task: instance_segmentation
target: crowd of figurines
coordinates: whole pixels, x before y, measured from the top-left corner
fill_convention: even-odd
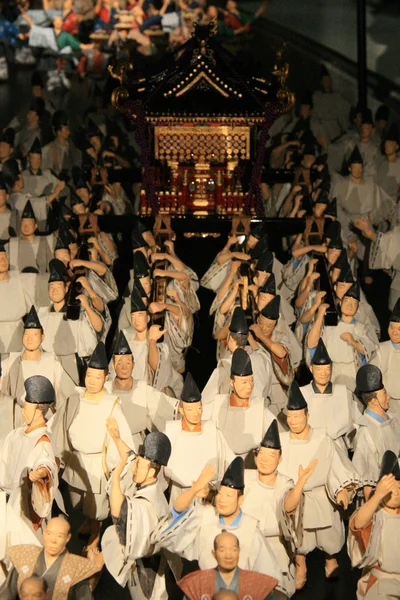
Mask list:
[[[353,566],[361,569],[356,596],[367,600],[400,598],[400,472],[398,460],[400,448],[400,260],[400,241],[397,206],[400,177],[398,131],[384,106],[373,117],[370,110],[349,107],[333,86],[325,66],[321,72],[321,89],[300,99],[296,114],[281,117],[270,132],[267,171],[281,169],[292,174],[289,182],[262,184],[267,214],[304,218],[305,232],[284,239],[288,259],[283,265],[271,251],[262,221],[254,224],[246,235],[231,235],[200,280],[190,266],[191,256],[177,256],[172,239],[160,242],[146,223],[132,217],[131,270],[118,260],[119,236],[100,231],[98,215],[131,215],[140,205],[140,184],[121,178],[131,165],[131,130],[122,116],[116,116],[97,90],[85,115],[53,110],[43,80],[35,74],[29,111],[16,116],[0,137],[0,332],[1,372],[0,419],[0,600],[25,596],[88,599],[106,571],[135,599],[167,599],[166,582],[176,587],[169,597],[270,600],[289,597],[307,585],[307,555],[317,547],[324,555],[326,579],[341,576],[337,555],[346,542],[344,520],[350,514],[346,548]],[[200,285],[215,293],[210,310],[217,349],[216,366],[202,392],[185,366],[186,351],[192,342]],[[361,288],[358,271],[369,286],[379,269],[391,272],[388,340]],[[42,147],[36,120],[38,104],[47,106],[54,139]],[[78,149],[71,140],[71,126],[83,122],[85,147]],[[66,550],[70,538],[86,540],[81,557]],[[310,384],[298,386],[299,368],[310,372]],[[105,339],[115,329],[111,360],[106,354]],[[188,574],[186,561],[197,561],[199,569]],[[126,275],[127,289],[121,290],[121,273]]]

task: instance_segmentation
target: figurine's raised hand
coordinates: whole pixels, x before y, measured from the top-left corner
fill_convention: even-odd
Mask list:
[[[29,480],[32,482],[37,482],[40,480],[45,479],[48,475],[47,469],[43,467],[40,467],[39,469],[33,470],[29,472]]]
[[[152,325],[149,330],[149,340],[155,341],[157,342],[161,337],[167,333],[168,329],[162,329],[160,325]]]
[[[347,332],[341,334],[340,338],[344,341],[350,344],[351,346],[354,342],[354,339],[351,333]]]
[[[348,489],[342,489],[336,496],[336,500],[337,504],[341,504],[344,510],[348,510],[347,509],[349,505],[349,494],[347,490]]]
[[[314,471],[318,462],[318,459],[313,459],[305,469],[303,469],[302,465],[299,466],[298,475],[298,483],[303,487],[308,480],[310,478]]]
[[[320,306],[327,292],[325,291],[320,291],[316,293],[315,306],[318,307]]]
[[[194,487],[197,493],[199,493],[206,488],[208,488],[209,483],[213,480],[215,473],[215,466],[211,465],[207,465],[202,471],[198,479],[193,483],[193,487]]]
[[[117,440],[120,439],[120,432],[117,421],[116,420],[113,416],[109,416],[106,420],[106,427],[108,432],[110,436],[113,440]]]
[[[389,494],[393,491],[397,484],[397,482],[393,474],[383,475],[379,481],[376,487],[375,494],[376,497],[382,500]]]

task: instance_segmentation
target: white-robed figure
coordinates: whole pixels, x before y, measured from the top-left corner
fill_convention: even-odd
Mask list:
[[[349,389],[354,389],[354,381],[359,367],[372,359],[378,347],[378,340],[375,333],[371,327],[366,325],[355,318],[360,300],[360,286],[357,280],[345,293],[340,303],[341,318],[336,326],[324,326],[324,319],[328,304],[322,303],[319,307],[314,321],[306,337],[306,343],[308,350],[307,360],[314,355],[318,342],[321,336],[332,361],[332,383],[344,385]]]
[[[243,569],[255,571],[269,575],[277,579],[282,585],[282,574],[274,554],[260,530],[256,519],[242,511],[244,487],[244,465],[242,457],[236,457],[227,468],[215,497],[215,507],[203,501],[210,492],[209,484],[214,478],[214,466],[207,465],[192,486],[176,498],[171,513],[161,521],[153,536],[153,542],[159,547],[173,552],[188,560],[197,560],[201,569],[215,568],[217,564],[212,552],[215,537],[223,530],[232,531],[239,539],[241,551],[238,566]]]
[[[1,172],[0,177],[0,240],[6,241],[11,237],[16,235],[17,231],[18,219],[17,212],[9,208],[8,201],[9,196],[8,187],[4,176]]]
[[[369,497],[378,480],[380,464],[386,450],[390,450],[399,455],[400,447],[400,423],[397,418],[389,413],[390,399],[384,386],[380,369],[374,365],[365,365],[359,369],[356,379],[356,388],[366,408],[361,418],[357,421],[358,429],[353,459],[353,463],[358,472],[363,485],[365,498]]]
[[[100,315],[93,307],[89,297],[82,293],[76,297],[80,304],[80,308],[77,319],[67,319],[68,294],[70,283],[65,265],[59,259],[51,259],[49,266],[48,295],[50,302],[50,306],[38,308],[38,314],[46,336],[43,341],[43,350],[54,353],[60,361],[63,367],[78,386],[80,378],[79,379],[77,360],[89,357],[95,349],[99,337],[102,333],[104,324]]]
[[[379,160],[379,143],[372,137],[374,123],[372,113],[370,109],[364,109],[361,113],[360,131],[348,138],[343,151],[343,157],[345,162],[349,160],[349,157],[355,148],[358,148],[364,164],[364,172],[367,177],[375,177]]]
[[[198,478],[205,465],[213,465],[215,469],[215,481],[220,481],[226,469],[233,459],[234,454],[225,439],[216,422],[212,420],[202,421],[203,406],[201,394],[191,374],[187,373],[185,380],[178,409],[182,419],[167,421],[165,428],[165,432],[171,443],[172,451],[168,466],[165,470],[165,474],[171,485],[170,502],[172,506],[176,497],[185,489],[190,488],[194,479]]]
[[[331,196],[337,198],[338,208],[338,217],[342,225],[344,238],[347,239],[354,235],[350,228],[351,222],[356,218],[368,216],[373,225],[377,225],[386,220],[391,216],[394,210],[394,203],[391,197],[381,188],[377,185],[372,177],[364,176],[364,162],[357,145],[349,158],[349,169],[350,173],[349,177],[339,178],[333,186]]]
[[[149,327],[150,315],[138,290],[135,286],[131,295],[131,326],[123,331],[135,358],[133,374],[134,379],[143,380],[157,389],[162,391],[169,387],[173,390],[175,396],[179,397],[183,384],[182,376],[173,368],[167,344],[159,341],[166,332],[160,325],[153,325]],[[115,374],[111,370],[111,378]]]
[[[251,395],[255,396],[268,397],[271,389],[272,371],[271,359],[269,353],[258,344],[250,333],[245,314],[241,307],[237,306],[234,310],[228,326],[228,332],[226,340],[226,353],[219,361],[202,392],[202,400],[204,404],[212,400],[216,394],[227,394],[230,390],[230,373],[233,353],[238,348],[244,349],[250,354],[251,358],[253,373],[254,387]]]
[[[168,505],[163,492],[163,487],[158,477],[161,470],[167,466],[171,451],[171,445],[167,436],[160,432],[151,432],[146,437],[134,461],[128,459],[128,454],[124,455],[112,474],[111,486],[109,491],[111,514],[114,524],[105,531],[101,543],[103,556],[107,569],[118,583],[124,588],[127,584],[132,600],[166,600],[168,596],[165,586],[164,570],[166,565],[164,557],[159,554],[154,555],[155,547],[152,541],[152,536],[160,520],[168,514]],[[142,588],[144,582],[146,587]]]
[[[109,508],[106,491],[106,485],[110,473],[119,462],[119,447],[135,450],[128,424],[123,414],[119,397],[108,392],[104,386],[108,376],[108,363],[104,344],[99,342],[89,361],[85,379],[85,388],[77,387],[75,392],[56,413],[52,419],[51,428],[52,437],[64,467],[63,480],[67,482],[72,505],[82,510],[86,520],[81,530],[91,534],[89,545],[95,549],[98,543],[101,524],[109,514]],[[116,420],[120,433],[118,440],[111,439],[107,428],[112,417]]]
[[[381,370],[385,388],[390,398],[390,405],[391,411],[397,418],[400,423],[400,380],[398,374],[400,371],[400,299],[398,299],[393,309],[389,318],[388,334],[390,339],[380,343],[375,357],[371,360],[371,364],[375,365]]]
[[[359,479],[356,471],[345,452],[341,452],[323,429],[312,429],[308,423],[308,406],[295,379],[290,386],[287,408],[289,431],[281,434],[282,458],[277,470],[293,480],[297,478],[300,466],[308,465],[316,459],[317,463],[312,474],[303,488],[304,504],[300,518],[296,554],[296,581],[298,588],[303,587],[307,578],[306,555],[317,547],[325,553],[325,577],[331,578],[337,575],[338,564],[335,556],[341,549],[345,541],[345,531],[339,510],[340,504],[346,510],[352,499],[354,491],[359,485]]]
[[[161,392],[141,380],[135,380],[132,376],[135,360],[125,336],[121,330],[117,340],[112,361],[112,366],[115,373],[115,378],[106,382],[105,387],[109,393],[118,395],[121,401],[121,409],[127,421],[136,447],[143,443],[146,429],[150,431],[163,431],[167,422],[177,417],[179,400]]]
[[[260,440],[268,428],[274,416],[268,408],[268,400],[261,397],[253,397],[252,392],[254,384],[251,358],[245,350],[238,348],[233,352],[230,376],[231,390],[229,394],[217,394],[213,400],[203,407],[203,419],[212,420],[216,422],[230,448],[231,448],[235,455],[245,457],[258,446]]]
[[[33,375],[43,375],[51,382],[55,390],[55,410],[73,393],[75,384],[64,370],[54,353],[44,352],[41,347],[45,337],[43,329],[34,306],[33,305],[24,320],[24,331],[22,339],[23,351],[16,353],[10,353],[9,357],[4,361],[3,366],[2,388],[5,393],[16,400],[16,404],[23,408],[25,396],[24,382]],[[15,423],[21,424],[22,413],[15,408]]]
[[[389,129],[385,138],[383,146],[384,157],[379,163],[376,178],[377,183],[393,200],[396,204],[399,197],[400,191],[400,158],[398,154],[399,148],[399,129],[397,124],[392,124]],[[397,221],[399,220],[399,216],[397,215]]]
[[[0,533],[0,548],[7,541],[8,546],[23,543],[35,543],[34,537],[41,541],[42,527],[46,519],[50,517],[53,500],[58,489],[58,467],[54,450],[44,416],[54,402],[54,390],[50,380],[40,375],[29,377],[25,382],[26,396],[23,411],[24,425],[10,432],[4,441],[0,454],[0,493],[8,496],[7,506],[1,503],[3,510],[11,509],[6,518],[4,514],[0,515],[2,525]]]
[[[377,485],[374,493],[352,516],[349,523],[348,550],[352,566],[363,570],[357,586],[357,600],[392,600],[400,597],[400,549],[399,545],[400,527],[400,469],[397,455],[390,451],[386,451],[383,456]]]
[[[295,593],[296,585],[296,578],[294,558],[295,544],[295,530],[298,519],[297,511],[301,501],[303,488],[316,466],[316,460],[312,461],[305,469],[299,467],[299,474],[295,485],[293,480],[277,472],[278,466],[282,459],[282,451],[277,422],[275,419],[270,426],[256,451],[256,464],[257,470],[245,470],[245,492],[243,506],[244,513],[249,514],[259,521],[259,527],[261,532],[265,537],[278,562],[283,575],[283,583],[281,588],[289,598]]]
[[[319,128],[322,130],[322,134],[328,143],[342,135],[346,131],[348,124],[348,117],[350,106],[348,102],[343,98],[341,94],[332,90],[332,82],[330,74],[326,66],[322,64],[320,70],[320,74],[321,90],[315,91],[312,97],[313,107],[312,115]]]
[[[19,232],[19,236],[10,238],[9,242],[5,246],[8,254],[10,265],[13,268],[23,272],[28,269],[34,269],[40,273],[45,273],[48,269],[49,262],[53,256],[54,244],[54,239],[53,235],[37,236],[36,233],[38,227],[36,217],[30,199],[26,203],[20,216]]]
[[[324,429],[327,435],[339,445],[344,451],[347,447],[351,447],[356,428],[355,423],[361,416],[359,406],[352,393],[346,386],[339,384],[333,384],[331,380],[332,374],[332,362],[321,337],[317,345],[316,350],[311,360],[310,369],[313,379],[308,385],[301,387],[301,391],[308,405],[309,419],[309,425],[314,429]]]
[[[41,169],[42,159],[42,148],[39,138],[36,137],[31,146],[28,153],[28,161],[27,168],[22,172],[24,183],[23,192],[30,194],[34,197],[39,197],[43,195],[48,195],[53,193],[60,181],[51,171],[50,169]]]

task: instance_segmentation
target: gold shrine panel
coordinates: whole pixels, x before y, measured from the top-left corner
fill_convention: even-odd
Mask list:
[[[229,160],[250,160],[250,127],[244,126],[222,126],[200,127],[177,125],[179,126],[155,126],[155,159],[164,159],[168,162],[188,162],[193,160],[197,162],[225,162]]]

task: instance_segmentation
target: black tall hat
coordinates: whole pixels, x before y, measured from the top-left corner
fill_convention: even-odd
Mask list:
[[[146,311],[147,311],[147,307],[146,306],[143,302],[142,298],[139,292],[136,288],[133,288],[131,295],[131,313],[135,312]]]
[[[40,141],[38,137],[36,137],[33,142],[31,147],[29,151],[29,154],[42,154],[42,149]]]
[[[32,305],[29,311],[24,320],[24,329],[42,329],[42,325],[41,324],[36,310],[34,306]]]
[[[277,420],[275,418],[271,423],[265,434],[261,443],[261,447],[269,448],[274,449],[281,450],[281,445],[279,433]]]
[[[331,238],[328,244],[328,249],[335,249],[342,250],[343,248],[343,243],[340,234],[337,236],[335,236]]]
[[[135,277],[134,277],[132,290],[133,289],[136,289],[142,299],[144,298],[148,299],[148,296],[145,291],[139,278]]]
[[[188,403],[195,403],[201,401],[201,394],[199,389],[190,372],[188,372],[186,376],[181,394],[181,401]]]
[[[348,161],[349,165],[354,164],[363,164],[364,162],[358,146],[355,146],[350,156]]]
[[[337,220],[329,220],[329,222],[326,228],[325,233],[326,238],[332,239],[335,238],[339,238],[341,234],[341,225],[339,221]]]
[[[27,201],[24,207],[21,217],[21,219],[35,219],[36,221],[36,217],[30,200],[27,200]]]
[[[400,297],[396,302],[390,316],[389,321],[396,322],[400,322]]]
[[[237,227],[236,232],[240,234],[244,234],[245,233],[245,229],[244,225],[242,221],[240,221]]]
[[[15,181],[20,173],[19,165],[16,159],[11,158],[4,163],[3,166],[2,172],[7,182],[13,185]]]
[[[333,216],[333,217],[337,218],[337,200],[335,197],[328,205],[328,206],[325,212],[325,216]]]
[[[265,249],[257,260],[256,269],[262,272],[271,273],[272,273],[274,258],[273,253],[267,249]]]
[[[80,176],[76,178],[75,183],[75,190],[86,188],[87,190],[88,188],[87,184],[83,176],[83,174],[80,175]]]
[[[354,284],[355,280],[350,266],[347,261],[347,263],[342,267],[342,269],[337,280],[337,282],[344,283],[350,283]]]
[[[139,219],[137,219],[136,224],[136,229],[142,234],[146,232],[151,231],[151,228],[144,223]]]
[[[321,189],[321,190],[315,202],[315,204],[322,204],[329,205],[330,201],[328,192],[325,190]]]
[[[59,110],[54,113],[52,119],[52,124],[53,128],[56,133],[64,126],[68,126],[69,124],[68,117],[65,111]]]
[[[42,77],[39,71],[34,71],[32,75],[31,82],[31,86],[38,86],[44,89],[44,82]]]
[[[288,395],[287,410],[297,410],[306,409],[308,406],[306,401],[304,397],[296,380],[293,380],[289,388]]]
[[[386,136],[386,140],[389,141],[393,141],[397,143],[399,143],[399,127],[397,123],[393,123],[390,127]]]
[[[0,142],[4,142],[13,147],[14,143],[16,133],[14,129],[12,128],[7,128],[5,131],[0,133]]]
[[[359,303],[360,299],[360,285],[359,280],[356,280],[349,289],[344,295],[344,297],[350,297],[356,299]]]
[[[221,486],[229,487],[234,489],[243,490],[245,486],[244,479],[244,461],[240,456],[235,457],[226,470],[221,482]]]
[[[311,364],[319,366],[332,364],[332,362],[322,338],[319,338],[315,353],[311,361]]]
[[[260,222],[251,227],[251,235],[259,240],[263,237],[264,233],[264,223],[262,222]]]
[[[43,99],[43,98],[38,97],[34,97],[31,101],[29,108],[29,112],[30,111],[36,112],[39,117],[39,118],[44,114],[45,110],[45,103]]]
[[[83,204],[84,204],[84,202],[83,200],[76,192],[72,191],[70,200],[71,206],[72,207],[76,205]]]
[[[333,268],[339,269],[341,271],[348,266],[348,262],[347,253],[346,251],[343,247],[342,249],[339,256],[336,260],[332,267]]]
[[[140,278],[138,279],[149,276],[150,268],[148,262],[143,252],[137,250],[133,257],[133,269],[135,277]]]
[[[396,480],[396,481],[400,481],[400,470],[398,458],[394,452],[390,450],[386,450],[382,458],[381,466],[378,481],[385,475],[393,474]]]
[[[123,331],[120,331],[119,334],[114,351],[114,355],[132,355],[132,352],[128,342],[125,335],[124,335]]]
[[[50,405],[54,403],[55,397],[54,387],[47,377],[40,375],[35,375],[26,379],[24,383],[26,394],[26,402],[33,404],[46,404]]]
[[[55,251],[60,250],[69,250],[69,248],[68,244],[65,243],[63,238],[60,236],[58,236],[56,240],[56,243],[54,249]]]
[[[276,294],[276,284],[275,277],[274,273],[270,273],[270,275],[266,281],[264,283],[259,290],[261,293],[270,294],[275,296]]]
[[[146,437],[143,444],[139,450],[139,455],[151,461],[153,461],[163,466],[167,466],[171,453],[171,443],[167,435],[161,432],[150,432]]]
[[[249,331],[247,323],[245,314],[242,308],[237,306],[234,310],[229,327],[229,331],[232,333],[236,333],[241,334],[248,335]]]
[[[321,64],[320,67],[320,78],[327,76],[330,76],[329,72],[327,68],[324,64]]]
[[[3,242],[0,241],[0,253],[4,252],[5,254],[6,252],[6,250],[4,246]]]
[[[361,123],[364,124],[368,124],[372,125],[374,124],[373,120],[372,111],[369,109],[367,108],[362,111],[362,118]]]
[[[8,192],[8,187],[4,176],[0,171],[0,190],[6,190],[4,191]]]
[[[304,92],[301,98],[301,105],[307,105],[312,107],[313,103],[312,98],[313,95],[311,91],[309,90],[308,90]]]
[[[375,121],[381,120],[388,121],[390,116],[390,110],[388,106],[384,105],[380,105],[376,111],[375,114]]]
[[[108,368],[108,362],[104,343],[100,341],[97,345],[90,358],[88,365],[89,368],[99,369],[103,369],[103,370]]]
[[[66,282],[68,278],[68,273],[66,267],[63,262],[58,259],[54,258],[49,261],[49,283],[63,281],[61,282]]]
[[[375,392],[380,390],[384,387],[381,370],[374,365],[368,364],[360,367],[358,370],[356,377],[356,387],[358,392],[363,393]]]
[[[133,228],[131,237],[132,243],[132,250],[138,249],[139,248],[144,247],[147,245],[143,237],[141,232],[136,228]]]
[[[252,363],[249,354],[245,350],[241,348],[237,348],[233,353],[232,357],[231,370],[231,376],[248,376],[253,374]]]
[[[267,235],[263,235],[249,252],[250,255],[252,260],[257,260],[266,249],[268,249],[268,237]]]
[[[87,136],[89,140],[92,137],[98,137],[101,139],[103,138],[103,134],[95,122],[91,119],[90,119],[88,124],[87,131]]]
[[[280,295],[275,295],[269,303],[263,308],[261,312],[262,316],[271,320],[277,320],[279,319],[280,307]]]

